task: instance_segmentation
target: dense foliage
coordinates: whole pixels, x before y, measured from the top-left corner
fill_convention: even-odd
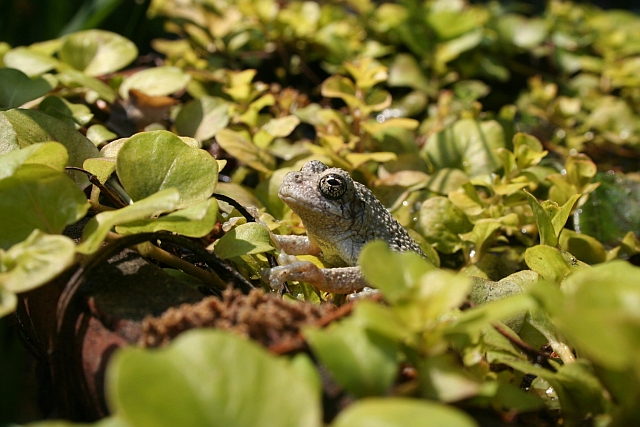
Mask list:
[[[139,52],[128,38],[102,30],[88,30],[24,47],[0,44],[0,293],[0,316],[14,312],[20,293],[45,285],[80,260],[88,260],[102,245],[140,232],[165,231],[205,241],[219,221],[225,234],[207,247],[247,278],[258,281],[274,247],[269,233],[304,233],[300,220],[276,196],[283,175],[314,158],[345,169],[368,186],[420,243],[428,257],[390,252],[383,243],[367,245],[358,261],[369,283],[380,289],[388,304],[360,300],[350,316],[323,328],[307,328],[303,334],[314,357],[353,402],[325,423],[336,427],[370,425],[373,420],[396,426],[441,425],[476,426],[491,418],[509,424],[623,426],[640,417],[640,270],[632,264],[638,258],[639,188],[635,175],[640,149],[640,16],[555,0],[538,16],[527,16],[494,3],[475,5],[461,0],[377,2],[368,1],[155,0],[147,12],[175,36],[154,40],[155,66],[132,66]],[[119,426],[157,425],[318,426],[323,422],[319,369],[307,354],[279,358],[253,343],[221,331],[191,331],[161,350],[122,349],[109,364],[107,391],[112,416],[97,424]],[[146,243],[137,250],[214,287],[222,287],[218,278]],[[212,197],[214,190],[254,209],[259,222],[248,222],[237,209]],[[95,212],[78,243],[61,233],[90,212]],[[328,299],[303,283],[293,283],[289,299]]]

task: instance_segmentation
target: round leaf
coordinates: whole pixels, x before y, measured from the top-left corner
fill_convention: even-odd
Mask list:
[[[475,421],[467,414],[456,408],[424,400],[392,397],[394,398],[375,398],[363,399],[353,404],[339,414],[331,427],[370,427],[374,426],[395,427],[423,427],[427,425],[431,427],[477,427]]]
[[[99,152],[91,142],[80,133],[62,122],[48,115],[38,111],[17,109],[0,113],[0,155],[17,149],[26,147],[35,143],[50,141],[58,141],[66,147],[69,157],[68,166],[81,167],[85,159],[99,156]],[[78,185],[85,187],[89,184],[86,175],[76,172],[70,174]]]
[[[216,242],[215,247],[215,253],[224,260],[242,255],[247,255],[261,253],[270,251],[274,249],[271,240],[269,231],[264,225],[253,222],[240,225],[227,232],[223,237]]]
[[[167,131],[152,131],[135,135],[125,142],[122,148],[118,151],[116,169],[119,178],[124,188],[134,201],[140,200],[164,189],[175,187],[180,192],[181,200],[180,207],[184,207],[194,203],[208,199],[214,191],[217,181],[218,166],[216,160],[204,150],[189,147],[177,136]]]
[[[122,69],[136,58],[138,54],[135,44],[124,37],[114,33],[102,30],[93,29],[82,31],[67,36],[58,55],[62,61],[68,64],[90,76],[101,76]]]
[[[136,221],[124,224],[116,228],[117,232],[124,235],[147,232],[168,231],[190,237],[198,238],[207,235],[213,229],[217,219],[218,205],[216,199],[210,199],[205,201],[158,218],[146,219]]]
[[[22,164],[40,164],[45,165],[62,172],[66,166],[68,161],[68,156],[67,151],[63,145],[57,142],[45,142],[31,145],[19,150],[15,150],[0,156],[0,180],[12,175]]]
[[[174,188],[169,188],[152,195],[147,198],[120,209],[116,210],[101,212],[90,220],[85,227],[83,234],[84,241],[77,247],[77,251],[82,253],[89,254],[93,253],[98,250],[101,244],[111,229],[115,226],[129,223],[150,218],[150,217],[175,210],[180,199],[178,191]]]
[[[30,77],[39,76],[51,70],[57,65],[58,61],[51,56],[26,47],[18,47],[11,50],[4,55],[3,60],[6,67],[16,69],[21,71]]]
[[[87,124],[93,118],[93,114],[87,106],[83,104],[74,104],[59,96],[48,96],[43,99],[38,108],[41,111],[64,122],[72,127],[78,128]]]
[[[183,135],[190,136],[200,141],[209,139],[215,136],[217,132],[225,128],[229,122],[229,103],[220,98],[206,96],[187,103],[181,108],[175,120],[175,126],[178,134]]]
[[[314,353],[323,365],[327,367],[336,381],[348,391],[358,397],[382,395],[386,393],[394,382],[398,369],[398,363],[397,359],[398,347],[394,341],[382,335],[364,328],[360,325],[357,319],[346,319],[326,329],[306,329],[304,334]]]
[[[0,110],[8,109],[18,107],[27,102],[43,96],[53,89],[50,83],[43,78],[38,78],[32,79],[22,72],[16,69],[10,68],[0,68]]]
[[[163,66],[155,68],[150,68],[136,73],[126,79],[121,85],[119,91],[120,96],[124,99],[129,99],[129,90],[135,89],[149,96],[166,96],[184,89],[190,80],[190,76],[177,67],[167,66]]]
[[[47,283],[56,277],[74,262],[75,254],[75,244],[69,237],[58,235],[47,235],[38,230],[34,230],[27,239],[13,246],[4,253],[0,252],[0,287],[15,293],[25,292]]]
[[[453,253],[465,246],[459,234],[467,233],[472,230],[473,226],[467,218],[467,216],[446,197],[437,196],[427,200],[422,204],[419,212],[417,230],[422,235],[441,252],[446,253]]]
[[[89,207],[87,200],[84,194],[73,182],[70,178],[63,173],[46,166],[37,164],[24,164],[13,175],[4,179],[0,180],[0,248],[7,248],[27,238],[35,228],[50,234],[60,234],[67,225],[74,223],[85,215]]]
[[[471,177],[492,172],[501,165],[495,150],[499,148],[506,148],[504,130],[498,122],[493,120],[481,122],[473,119],[461,119],[454,123],[451,127],[430,136],[424,147],[422,154],[426,156],[436,169],[447,168],[457,168],[462,170]]]
[[[240,427],[320,427],[320,398],[316,384],[286,359],[273,356],[257,345],[227,332],[215,330],[193,330],[183,334],[165,349],[150,351],[132,347],[121,350],[114,358],[107,373],[107,386],[111,410],[131,425],[141,426]]]

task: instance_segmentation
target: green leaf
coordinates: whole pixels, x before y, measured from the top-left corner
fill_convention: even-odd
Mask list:
[[[59,52],[59,58],[66,63],[90,76],[101,76],[122,69],[134,60],[138,54],[135,44],[121,35],[103,30],[93,29],[74,33],[65,37],[65,40]]]
[[[139,426],[242,427],[317,427],[321,425],[320,396],[317,378],[314,382],[288,359],[275,357],[256,344],[228,332],[216,330],[192,330],[181,335],[166,348],[152,351],[131,347],[123,349],[116,354],[107,372],[107,388],[111,410],[131,425]]]
[[[64,122],[72,127],[78,128],[83,126],[90,122],[93,117],[90,109],[85,104],[74,104],[59,96],[46,96],[39,105],[38,109],[43,112]]]
[[[364,299],[355,306],[352,316],[365,328],[378,334],[386,337],[397,342],[403,342],[411,337],[411,331],[407,330],[406,326],[391,307],[382,305],[377,302]]]
[[[620,174],[598,173],[594,179],[601,185],[590,194],[589,198],[573,216],[574,229],[580,233],[588,234],[606,245],[615,245],[630,231],[637,232],[640,228],[640,183],[636,180]]]
[[[200,141],[208,140],[213,137],[221,130],[227,127],[229,120],[229,103],[221,98],[205,96],[198,99],[195,99],[183,105],[176,117],[175,122],[176,132],[180,135],[190,136]]]
[[[535,197],[525,190],[523,190],[528,202],[532,209],[540,237],[540,244],[543,245],[555,247],[559,241],[552,221],[552,216]]]
[[[556,211],[551,220],[553,226],[554,232],[557,237],[560,237],[563,230],[565,226],[567,220],[575,204],[581,196],[581,194],[575,194],[561,207]]]
[[[373,161],[381,163],[392,161],[397,159],[397,154],[390,152],[375,152],[371,153],[350,153],[346,154],[345,158],[351,165],[354,169],[365,163],[369,161]]]
[[[274,249],[268,228],[261,224],[252,222],[250,223],[242,224],[228,231],[223,237],[216,241],[214,248],[215,253],[222,259],[227,259],[243,255],[249,255],[267,252]]]
[[[119,91],[120,96],[124,99],[129,99],[129,90],[135,89],[149,96],[166,96],[185,89],[191,78],[189,74],[185,73],[181,68],[169,66],[161,66],[140,71],[125,79],[120,86]]]
[[[86,158],[98,157],[99,153],[95,146],[79,132],[60,121],[42,112],[30,110],[15,109],[7,111],[0,112],[0,154],[2,154],[37,143],[51,141],[58,141],[66,147],[69,158],[68,166],[81,167]],[[86,187],[89,183],[85,175],[77,172],[67,172],[79,186]]]
[[[68,176],[47,166],[39,164],[23,164],[11,176],[0,180],[0,248],[6,249],[15,244],[27,238],[35,229],[39,229],[46,233],[53,234],[60,234],[67,225],[74,223],[84,216],[88,210],[89,206],[85,195],[73,182]]]
[[[10,292],[19,293],[31,290],[47,283],[56,277],[75,262],[75,244],[69,237],[58,235],[48,235],[36,229],[23,241],[14,245],[6,251],[0,250],[0,287]]]
[[[605,262],[607,259],[607,252],[602,243],[590,236],[583,234],[576,233],[575,231],[566,229],[560,237],[560,247],[573,255],[580,260],[589,264],[595,264]]]
[[[527,18],[523,16],[515,14],[508,14],[501,17],[498,23],[497,27],[499,34],[502,38],[516,46],[525,49],[532,49],[542,43],[548,35],[548,26],[545,20],[538,18]]]
[[[274,137],[285,137],[291,134],[295,128],[300,123],[300,119],[297,116],[291,115],[282,117],[272,119],[264,125],[262,126],[262,130],[266,132],[270,135]]]
[[[417,230],[430,243],[439,251],[445,253],[453,253],[466,246],[459,235],[472,231],[473,226],[465,214],[446,197],[437,196],[425,200],[422,204],[418,215]]]
[[[104,184],[112,175],[116,168],[116,163],[115,159],[111,158],[92,158],[86,160],[83,165],[83,168],[87,171],[97,176],[100,183]]]
[[[558,320],[561,331],[573,340],[578,348],[594,361],[614,370],[622,370],[629,367],[640,368],[640,281],[640,268],[621,260],[617,260],[578,271],[568,277],[563,285],[564,301],[553,315]]]
[[[529,268],[539,274],[545,279],[554,283],[560,283],[572,270],[562,254],[557,248],[544,245],[537,245],[527,249],[525,253],[525,261]]]
[[[366,245],[360,253],[358,261],[366,280],[373,286],[381,290],[387,299],[392,302],[406,298],[410,295],[412,290],[417,286],[420,279],[427,272],[436,268],[416,253],[410,252],[402,253],[391,251],[386,243],[381,241],[374,241]],[[397,268],[387,268],[392,264]]]
[[[106,127],[100,124],[96,124],[91,126],[87,129],[86,136],[95,146],[99,146],[109,141],[111,141],[117,138],[117,134],[113,133]]]
[[[21,71],[11,68],[0,68],[0,110],[6,110],[12,108],[18,107],[29,101],[31,101],[48,93],[53,89],[52,85],[45,79],[41,77],[32,79]]]
[[[392,87],[410,87],[414,89],[426,92],[431,93],[434,89],[425,76],[422,69],[418,63],[414,56],[402,53],[395,56],[393,62],[390,66],[389,72],[388,85]]]
[[[469,398],[477,395],[481,390],[482,383],[468,372],[464,370],[462,363],[451,354],[446,353],[427,358],[419,368],[419,374],[421,386],[425,397],[443,402],[454,402]]]
[[[427,424],[431,427],[477,427],[478,425],[470,416],[457,408],[425,400],[395,397],[387,398],[369,398],[360,400],[354,403],[340,413],[331,427],[371,427],[375,426],[394,427],[423,427]]]
[[[214,227],[217,220],[218,206],[216,199],[210,199],[157,218],[139,220],[121,225],[116,227],[116,231],[120,234],[124,235],[148,232],[168,231],[190,237],[197,238],[207,235]]]
[[[372,57],[364,57],[353,62],[345,62],[344,66],[353,78],[358,88],[365,91],[370,89],[377,84],[386,81],[388,77],[387,68],[371,58]]]
[[[322,85],[321,94],[326,97],[331,98],[337,98],[341,99],[352,109],[354,109],[362,106],[364,102],[356,97],[356,88],[352,80],[346,77],[337,75],[333,75],[324,81]]]
[[[268,174],[272,173],[276,165],[275,158],[255,145],[241,133],[228,129],[223,129],[216,134],[216,139],[220,146],[231,155],[256,170]]]
[[[605,413],[608,403],[605,399],[602,385],[594,373],[591,364],[585,360],[580,360],[564,365],[555,365],[556,371],[545,369],[522,360],[509,357],[495,361],[499,363],[503,363],[524,373],[535,375],[545,380],[551,388],[547,388],[544,392],[557,394],[565,421],[570,419],[571,425],[580,425],[575,422],[588,417],[593,417]]]
[[[91,91],[96,93],[98,97],[109,103],[113,103],[117,96],[116,92],[110,87],[96,78],[87,75],[66,65],[67,66],[59,66],[59,72],[56,76],[61,83],[72,88],[78,88],[84,91]]]
[[[482,40],[484,32],[482,28],[478,28],[461,36],[443,43],[439,43],[436,48],[435,57],[436,62],[435,66],[437,70],[442,71],[444,70],[447,63],[459,57],[463,53],[476,47]]]
[[[496,282],[478,277],[472,277],[473,283],[469,299],[473,304],[480,305],[501,300],[510,296],[519,294],[525,291],[537,282],[539,277],[538,273],[530,270],[524,270],[512,274]],[[499,319],[516,332],[520,330],[523,324],[527,310],[515,313],[512,317],[499,317]],[[498,313],[498,309],[492,309],[496,312],[489,314],[493,316]]]
[[[32,144],[21,149],[12,151],[0,156],[0,180],[12,175],[22,164],[39,164],[47,166],[58,171],[63,172],[68,162],[68,156],[66,148],[61,144],[57,142],[45,142]]]
[[[143,199],[155,193],[168,188],[175,188],[179,191],[181,199],[179,207],[184,207],[208,199],[214,191],[217,181],[218,166],[216,161],[210,154],[203,150],[190,147],[174,134],[163,130],[140,133],[129,138],[118,152],[116,168],[118,176],[124,188],[134,201]]]
[[[475,257],[480,258],[485,252],[485,247],[489,245],[494,234],[502,225],[502,223],[499,219],[487,218],[479,219],[473,226],[473,228],[470,232],[459,235],[464,240],[473,243],[476,253]]]
[[[451,127],[430,136],[422,151],[422,155],[426,157],[432,163],[436,170],[444,168],[454,168],[461,169],[471,177],[495,171],[500,165],[499,159],[495,150],[499,148],[506,148],[506,142],[503,128],[498,122],[493,120],[481,122],[473,119],[461,119],[454,123]]]
[[[180,195],[177,189],[173,188],[167,188],[135,203],[126,207],[117,210],[101,212],[90,220],[85,227],[83,234],[83,242],[77,246],[77,251],[86,254],[91,254],[98,250],[100,246],[111,229],[118,225],[127,224],[136,221],[143,220],[162,213],[174,211],[179,206],[180,200]]]
[[[29,77],[34,77],[39,76],[55,68],[58,63],[56,59],[51,56],[28,47],[18,47],[11,50],[4,55],[3,60],[6,67],[16,69],[21,71]]]
[[[333,323],[325,329],[316,329],[308,328],[304,330],[304,335],[312,350],[322,364],[327,367],[336,381],[349,392],[358,397],[382,395],[386,394],[393,383],[398,371],[398,346],[394,341],[373,331],[362,328],[357,319],[349,318],[342,321]]]

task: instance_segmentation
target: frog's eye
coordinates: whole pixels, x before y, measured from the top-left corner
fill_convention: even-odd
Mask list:
[[[345,192],[347,188],[347,183],[344,177],[336,174],[327,174],[320,179],[318,187],[320,192],[324,197],[328,199],[333,200],[340,198]]]

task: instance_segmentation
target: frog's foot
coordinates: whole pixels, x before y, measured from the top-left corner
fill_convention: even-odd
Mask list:
[[[331,268],[329,269],[320,268],[311,262],[307,261],[297,261],[289,264],[263,270],[262,277],[272,288],[277,289],[286,281],[290,280],[307,282],[322,291],[333,293],[345,294],[362,289],[366,284],[363,275],[358,267]]]

